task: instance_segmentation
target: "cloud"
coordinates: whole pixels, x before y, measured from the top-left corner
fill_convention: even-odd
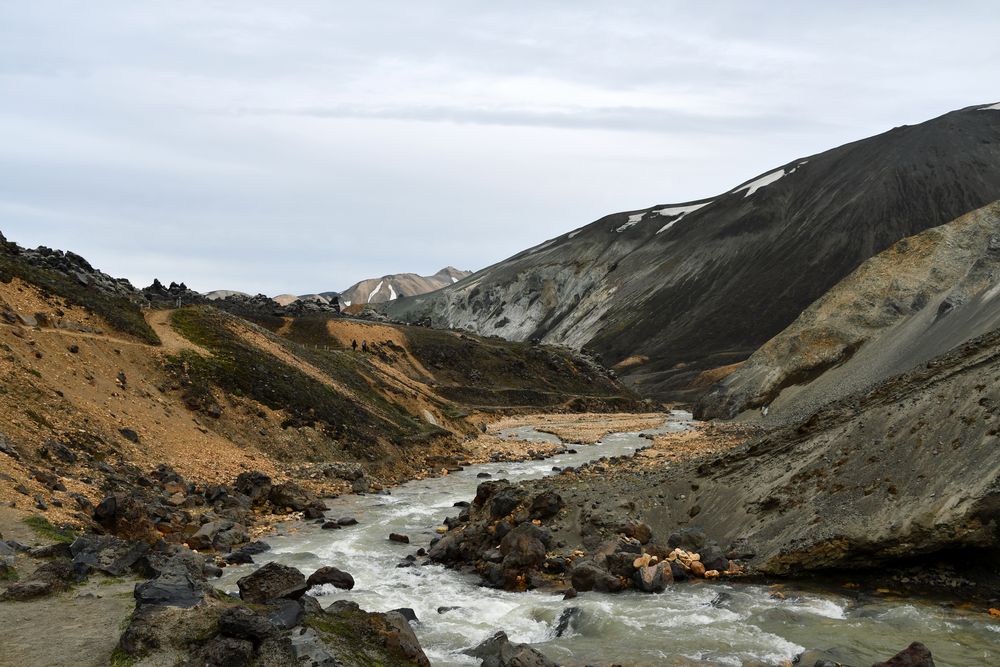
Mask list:
[[[96,0],[83,12],[69,0],[44,0],[5,7],[0,39],[0,229],[12,239],[74,249],[107,270],[146,285],[154,276],[206,289],[304,293],[345,287],[361,278],[401,271],[433,272],[447,264],[478,269],[611,212],[714,195],[776,165],[904,123],[912,123],[967,105],[996,101],[994,62],[1000,62],[1000,19],[989,3],[806,3],[561,2],[542,0],[495,3],[391,1],[348,4],[309,0],[281,5],[256,1],[142,3]]]

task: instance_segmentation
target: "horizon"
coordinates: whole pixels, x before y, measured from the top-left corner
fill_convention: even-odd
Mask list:
[[[989,64],[1000,60],[999,23],[981,2],[964,3],[967,8],[908,7],[904,20],[893,7],[802,7],[785,3],[762,10],[729,3],[705,9],[649,2],[608,9],[593,3],[472,8],[448,1],[426,8],[393,1],[360,8],[330,8],[319,2],[278,9],[259,4],[147,7],[99,1],[82,18],[60,3],[12,7],[0,32],[0,88],[7,103],[0,113],[0,158],[5,178],[0,191],[0,230],[24,247],[42,245],[76,252],[105,272],[144,287],[154,280],[182,282],[201,292],[224,289],[273,295],[341,291],[361,280],[405,272],[428,276],[446,265],[476,271],[614,212],[710,198],[790,161],[961,108],[994,103]]]

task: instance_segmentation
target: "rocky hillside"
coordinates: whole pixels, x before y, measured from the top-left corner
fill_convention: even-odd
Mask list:
[[[518,340],[534,339],[594,349],[629,382],[650,396],[692,398],[788,325],[810,304],[863,262],[901,239],[947,222],[1000,198],[1000,110],[979,106],[960,110],[914,126],[905,126],[816,155],[795,159],[713,198],[613,214],[505,260],[433,295],[395,302],[388,307],[392,316],[413,321],[429,317],[435,325],[465,328]]]
[[[136,490],[149,471],[163,465],[194,485],[231,484],[239,474],[254,470],[278,480],[297,478],[320,493],[340,493],[356,485],[359,491],[422,474],[434,457],[452,462],[465,455],[466,436],[478,432],[486,412],[523,409],[611,410],[638,406],[638,401],[595,362],[565,349],[426,329],[359,322],[328,313],[290,315],[263,308],[238,315],[205,303],[174,309],[151,308],[148,294],[116,280],[109,290],[74,273],[86,261],[64,252],[45,262],[3,240],[0,249],[0,415],[0,501],[22,513],[43,512],[50,520],[92,526],[91,508],[109,493]],[[323,472],[330,464],[345,464],[351,472],[346,479]],[[183,541],[198,525],[168,523]],[[151,293],[181,294],[182,285],[160,286]]]
[[[791,325],[756,351],[740,368],[714,386],[699,402],[698,411],[702,417],[733,417],[743,410],[768,405],[770,420],[790,412],[807,411],[915,367],[959,345],[1000,326],[1000,220],[1000,203],[994,203],[941,226],[902,240],[867,261],[808,308]]]
[[[431,557],[445,564],[474,567],[490,585],[513,588],[571,585],[578,590],[618,591],[627,588],[656,592],[674,580],[755,575],[798,577],[831,574],[840,582],[868,581],[873,588],[942,592],[961,599],[994,600],[1000,593],[995,561],[1000,549],[1000,389],[1000,330],[993,330],[908,373],[888,379],[867,392],[850,395],[786,427],[756,436],[749,432],[742,443],[718,447],[719,436],[710,425],[701,440],[716,445],[700,450],[699,437],[690,433],[675,434],[634,458],[604,460],[529,483],[483,482],[467,512],[431,550]]]
[[[373,303],[385,303],[399,298],[426,294],[454,284],[472,273],[448,266],[431,276],[421,276],[411,273],[395,274],[360,281],[341,293],[340,298],[344,307]]]

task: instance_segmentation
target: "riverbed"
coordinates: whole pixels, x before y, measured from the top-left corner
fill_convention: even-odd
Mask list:
[[[355,517],[359,524],[339,530],[322,530],[315,524],[302,524],[292,531],[267,538],[273,550],[255,557],[256,565],[227,568],[221,587],[235,593],[237,579],[272,559],[298,568],[306,574],[329,564],[351,573],[357,585],[349,592],[325,586],[310,591],[325,606],[338,599],[352,600],[370,612],[412,607],[419,620],[412,625],[433,666],[477,665],[479,661],[462,653],[501,629],[514,641],[529,643],[560,664],[685,665],[702,664],[736,666],[753,661],[779,665],[808,649],[827,651],[830,658],[859,667],[883,660],[916,639],[929,645],[939,666],[1000,664],[1000,626],[980,611],[965,611],[922,601],[899,599],[867,599],[784,588],[782,600],[767,586],[699,581],[674,584],[661,594],[625,593],[621,594],[583,593],[571,601],[545,592],[508,593],[479,586],[477,578],[435,565],[400,566],[408,555],[428,546],[445,517],[459,514],[455,502],[471,500],[484,472],[492,479],[525,480],[555,473],[553,468],[574,467],[600,458],[630,454],[650,444],[644,435],[686,429],[691,414],[674,411],[661,427],[642,432],[610,434],[594,445],[566,444],[577,451],[536,462],[478,464],[442,477],[413,481],[393,489],[389,495],[346,496],[328,500],[328,518]],[[558,443],[555,436],[523,426],[500,435]],[[557,626],[563,614],[574,616],[565,633],[557,637]],[[409,545],[388,541],[390,532],[408,535]]]

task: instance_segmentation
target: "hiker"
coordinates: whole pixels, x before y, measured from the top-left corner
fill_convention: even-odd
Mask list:
[[[356,340],[357,339],[352,339],[352,343],[351,344],[352,350],[356,352],[357,350],[358,344]]]
[[[366,340],[362,342],[362,351],[366,353],[368,352],[368,347],[367,342]]]

